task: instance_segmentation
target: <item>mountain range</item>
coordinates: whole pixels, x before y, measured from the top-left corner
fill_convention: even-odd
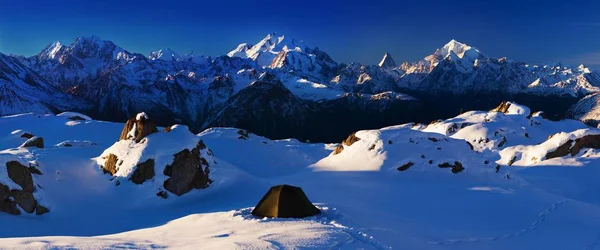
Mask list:
[[[122,121],[143,110],[164,126],[182,122],[196,132],[215,126],[243,128],[272,139],[289,138],[326,142],[340,141],[350,133],[362,129],[372,129],[411,121],[422,122],[451,117],[464,110],[489,109],[502,100],[513,100],[529,106],[534,110],[544,110],[550,118],[580,118],[576,114],[592,112],[597,104],[579,104],[578,112],[568,112],[577,101],[588,102],[597,98],[585,97],[600,92],[600,74],[584,66],[570,67],[561,64],[549,65],[533,65],[504,58],[488,57],[477,48],[452,40],[420,61],[397,64],[389,53],[385,53],[379,65],[347,64],[337,62],[319,48],[306,45],[303,41],[270,34],[256,44],[243,43],[225,55],[214,57],[191,54],[180,54],[166,48],[146,55],[130,52],[109,41],[94,37],[79,37],[71,44],[51,43],[38,54],[30,57],[0,54],[0,116],[28,112],[53,113],[71,110],[85,113],[97,120]]]

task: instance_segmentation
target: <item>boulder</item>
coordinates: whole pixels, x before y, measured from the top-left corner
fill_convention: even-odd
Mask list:
[[[30,213],[34,212],[36,207],[38,204],[35,198],[31,192],[27,192],[20,190],[11,190],[10,193],[14,200],[25,212]]]
[[[10,161],[6,163],[6,166],[9,178],[17,184],[22,187],[22,190],[26,192],[34,192],[34,185],[32,177],[29,168],[23,165],[16,161]]]
[[[38,205],[36,208],[35,213],[36,211],[36,215],[40,215],[50,212],[49,209],[41,205]]]
[[[414,163],[413,162],[409,162],[397,168],[397,170],[401,171],[405,171],[409,169],[410,167],[414,165]]]
[[[10,191],[8,187],[7,186],[0,183],[0,211],[15,215],[19,215],[21,213],[20,212],[17,207],[17,203],[10,198]]]
[[[461,163],[457,161],[452,164],[447,162],[438,165],[439,168],[451,168],[451,172],[456,174],[461,172],[465,169]]]
[[[144,138],[150,134],[158,132],[158,130],[154,121],[148,118],[148,117],[144,112],[138,114],[134,117],[128,119],[120,135],[119,140],[125,140],[132,139],[137,142],[139,142]]]
[[[34,136],[23,143],[21,147],[31,147],[44,148],[44,141],[42,137],[36,137]]]
[[[201,149],[206,147],[201,140],[194,149],[190,150],[186,149],[174,155],[174,159],[172,163],[164,168],[164,175],[171,177],[165,181],[163,185],[165,189],[179,196],[188,192],[192,189],[202,189],[207,187],[212,182],[209,178],[209,166],[207,160],[201,157],[200,153]]]
[[[154,159],[149,159],[144,162],[137,164],[136,168],[131,177],[130,178],[131,181],[136,184],[141,184],[145,181],[154,178],[155,174],[155,169],[154,171],[155,163]]]
[[[34,137],[34,135],[30,133],[26,133],[28,132],[24,133],[20,136],[21,138],[30,139]]]

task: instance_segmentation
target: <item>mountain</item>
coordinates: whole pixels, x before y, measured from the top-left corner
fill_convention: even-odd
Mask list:
[[[164,126],[174,123],[184,123],[195,131],[211,126],[242,126],[273,138],[292,137],[314,141],[336,141],[352,130],[379,127],[409,121],[425,122],[454,116],[463,110],[492,108],[499,101],[510,100],[525,104],[536,110],[545,110],[548,116],[557,119],[565,117],[567,109],[583,97],[600,91],[600,74],[584,66],[570,67],[561,64],[538,66],[501,58],[489,57],[475,47],[453,40],[419,61],[398,64],[389,53],[385,53],[379,65],[349,64],[338,63],[318,47],[307,46],[303,41],[276,34],[269,34],[256,43],[243,43],[224,56],[210,57],[193,54],[182,54],[169,49],[158,50],[146,56],[128,51],[111,42],[95,37],[79,37],[72,44],[51,43],[37,55],[28,58],[7,56],[46,87],[39,89],[40,96],[66,95],[62,102],[50,101],[50,97],[41,99],[12,97],[5,106],[13,110],[3,114],[31,111],[64,111],[68,109],[86,113],[95,118],[112,121],[122,121],[143,110]],[[26,94],[23,73],[11,79],[11,90]],[[267,100],[262,94],[273,90],[280,95]],[[280,105],[295,115],[273,108]],[[274,106],[257,106],[259,100]],[[261,127],[259,120],[275,125]],[[2,74],[16,75],[5,69]],[[266,75],[270,76],[268,82],[261,78]],[[399,96],[410,96],[411,98],[395,98]]]
[[[378,65],[379,67],[386,68],[395,68],[397,67],[396,63],[393,59],[391,55],[387,52],[384,55],[384,56]]]
[[[81,108],[85,109],[90,107],[90,104],[80,99],[63,92],[53,86],[43,78],[23,64],[16,58],[0,53],[0,116],[31,112],[40,113],[52,113],[70,109]]]

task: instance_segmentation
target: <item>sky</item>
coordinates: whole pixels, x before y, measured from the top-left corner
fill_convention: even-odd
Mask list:
[[[131,52],[146,54],[162,48],[170,48],[180,53],[192,52],[213,56],[224,55],[242,42],[256,43],[269,33],[273,32],[304,41],[308,46],[322,48],[337,62],[375,64],[389,51],[397,62],[421,60],[452,39],[474,46],[488,56],[499,57],[536,64],[561,63],[576,65],[583,63],[600,70],[600,1],[563,1],[491,0],[487,1],[455,0],[403,1],[399,0],[359,1],[315,0],[293,1],[240,1],[212,0],[208,1],[174,0],[167,1],[149,0],[104,0],[100,1],[82,0],[0,0],[0,53],[30,56],[36,54],[53,41],[70,44],[78,37],[95,35],[111,41]]]

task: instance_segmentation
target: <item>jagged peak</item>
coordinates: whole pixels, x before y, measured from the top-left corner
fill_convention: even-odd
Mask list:
[[[388,52],[386,52],[383,57],[378,66],[384,68],[394,68],[397,66],[390,53]]]
[[[152,60],[180,60],[181,56],[180,54],[169,48],[164,48],[166,49],[161,49],[157,51],[151,52],[148,58]]]
[[[437,49],[434,55],[437,59],[442,59],[450,56],[450,52],[455,53],[458,58],[464,58],[466,54],[468,57],[472,57],[473,60],[478,57],[482,56],[481,52],[476,48],[470,46],[464,43],[462,43],[454,39],[452,40],[439,49]]]

